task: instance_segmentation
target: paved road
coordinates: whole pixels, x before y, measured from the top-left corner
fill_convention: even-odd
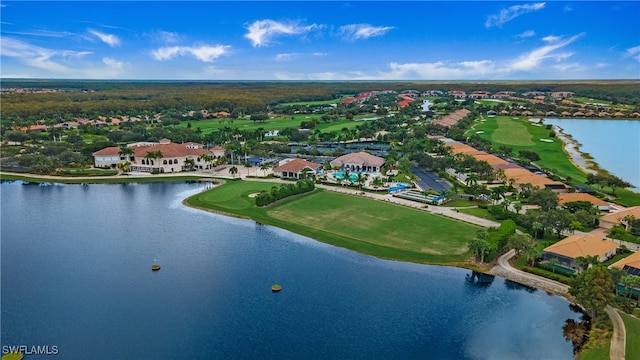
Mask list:
[[[626,332],[623,320],[616,309],[612,308],[611,306],[607,306],[606,311],[612,321],[614,328],[612,337],[611,341],[610,352],[610,360],[624,360],[626,355],[625,353],[626,343]]]
[[[563,296],[573,302],[574,299],[568,292],[569,287],[565,284],[522,271],[511,266],[509,261],[515,254],[515,250],[512,249],[500,257],[497,264],[488,273],[534,287],[539,288],[548,292]],[[625,360],[626,334],[624,323],[617,310],[607,305],[606,311],[612,321],[614,328],[610,348],[610,360]]]

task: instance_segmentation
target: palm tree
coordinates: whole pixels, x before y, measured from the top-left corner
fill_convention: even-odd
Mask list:
[[[192,158],[186,158],[184,162],[185,164],[185,169],[189,169],[187,170],[193,169],[193,168],[195,165],[195,160]]]
[[[240,151],[244,153],[244,161],[246,162],[248,157],[248,153],[251,149],[248,143],[246,142],[244,142],[241,147],[240,150]]]
[[[489,250],[489,246],[486,240],[476,238],[469,240],[468,246],[478,261],[479,259],[482,264],[484,261],[484,257],[488,251]]]
[[[213,155],[207,154],[203,154],[202,156],[201,154],[201,159],[205,162],[206,166],[207,170],[208,169],[210,164],[214,161],[214,159]]]
[[[372,184],[374,187],[375,188],[381,187],[383,184],[383,182],[382,177],[378,176],[373,179]]]
[[[134,150],[131,148],[127,146],[122,146],[119,151],[119,155],[122,157],[124,157],[124,159],[120,159],[127,161],[132,160],[132,155],[134,155]]]
[[[366,181],[369,175],[361,172],[357,174],[355,182],[358,184],[360,190],[362,190],[362,187]]]
[[[633,221],[635,220],[635,216],[631,214],[627,215],[623,218],[621,223],[625,225],[625,230],[629,231],[630,226]]]
[[[117,168],[123,172],[125,172],[129,171],[131,164],[129,161],[124,161],[126,162],[120,162],[116,164]]]
[[[569,229],[571,230],[572,234],[574,234],[576,230],[580,230],[582,229],[582,225],[579,221],[575,220],[573,220],[569,225]]]
[[[247,160],[244,164],[244,165],[247,170],[247,175],[249,175],[249,172],[252,167],[252,164],[249,162]]]
[[[544,227],[542,223],[536,221],[532,223],[531,227],[534,232],[534,235],[537,239],[538,235],[538,231],[540,230],[544,230]]]
[[[160,158],[164,156],[163,155],[161,151],[147,151],[144,157],[147,161],[147,164],[152,166],[155,165],[155,161],[156,159],[160,157]],[[154,161],[151,161],[152,158]]]
[[[236,143],[230,142],[226,144],[225,143],[224,147],[227,154],[230,154],[231,164],[234,164],[234,153],[237,149]]]
[[[266,169],[267,171],[270,167],[269,163],[265,162],[264,162],[260,164],[260,170],[264,171],[263,172],[263,176],[266,175]]]
[[[555,267],[559,265],[559,261],[558,258],[554,257],[550,259],[549,258],[548,263],[552,269],[552,272],[555,273]]]
[[[465,181],[467,186],[476,185],[479,179],[478,175],[474,173],[469,173],[471,174],[468,174]]]
[[[238,172],[238,168],[236,166],[232,166],[229,170],[229,172],[235,179],[235,176]]]
[[[521,202],[517,202],[513,204],[514,209],[515,209],[517,214],[519,214],[523,207],[522,203]]]

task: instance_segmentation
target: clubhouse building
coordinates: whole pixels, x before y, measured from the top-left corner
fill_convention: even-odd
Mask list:
[[[100,150],[93,153],[95,167],[109,167],[114,168],[120,163],[129,162],[131,171],[160,173],[171,173],[185,171],[195,169],[208,169],[212,167],[212,163],[204,160],[202,156],[207,155],[214,159],[221,156],[219,151],[215,152],[204,148],[203,144],[199,144],[191,142],[181,144],[173,143],[167,139],[162,139],[157,143],[151,143],[145,142],[126,145],[132,150],[133,154],[128,155],[122,152],[122,147],[108,147]]]
[[[385,162],[385,158],[378,157],[365,152],[358,152],[356,153],[352,153],[340,156],[330,162],[330,165],[344,170],[348,170],[354,172],[380,172]]]

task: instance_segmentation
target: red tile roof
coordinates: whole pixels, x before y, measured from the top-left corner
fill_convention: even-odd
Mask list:
[[[574,259],[581,256],[583,257],[590,256],[602,256],[617,248],[617,245],[614,241],[608,240],[600,236],[596,236],[585,234],[576,234],[568,237],[544,249],[544,251],[568,257]]]
[[[322,165],[315,163],[300,158],[296,158],[282,165],[274,167],[273,170],[275,172],[292,172],[297,173],[301,172],[304,168],[308,167],[315,171]]]
[[[122,148],[118,147],[108,147],[103,149],[102,149],[92,153],[93,156],[110,156],[119,155],[120,149]]]

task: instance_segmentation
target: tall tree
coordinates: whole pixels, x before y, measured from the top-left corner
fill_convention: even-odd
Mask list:
[[[556,208],[558,204],[558,195],[552,191],[548,189],[543,189],[541,190],[533,191],[529,197],[529,203],[539,205],[543,211],[548,211],[548,210]]]
[[[583,272],[574,278],[570,280],[570,284],[569,293],[575,297],[578,303],[582,305],[594,321],[597,321],[604,311],[605,307],[613,302],[614,298],[614,284],[611,275],[606,266],[599,264]]]
[[[238,172],[238,168],[236,166],[232,166],[229,170],[229,172],[235,179],[235,177]]]

